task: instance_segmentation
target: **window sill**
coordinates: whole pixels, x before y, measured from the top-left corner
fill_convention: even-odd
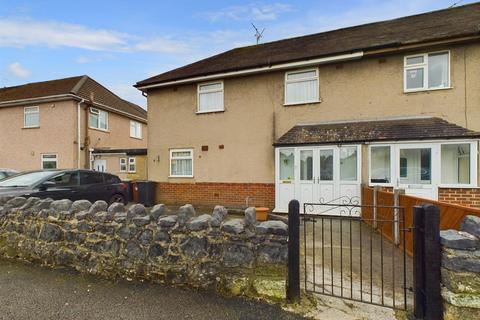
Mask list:
[[[21,128],[24,129],[38,129],[41,127],[39,126],[27,126],[29,127],[25,126]]]
[[[143,140],[143,138],[141,138],[130,136],[130,138],[138,140]]]
[[[300,106],[312,104],[318,104],[322,102],[322,100],[318,100],[314,101],[305,102],[289,103],[284,103],[285,108],[286,107],[291,106]]]
[[[89,128],[89,129],[102,132],[106,133],[110,133],[111,132],[107,129],[108,130],[98,128],[90,127]]]
[[[196,114],[201,114],[216,113],[221,113],[226,111],[223,109],[218,109],[220,110],[216,110],[202,111],[197,111]]]
[[[174,176],[170,175],[167,177],[173,179],[178,178],[192,178],[195,176]]]
[[[454,88],[452,87],[445,87],[443,88],[435,88],[427,89],[421,88],[423,89],[418,89],[404,90],[404,93],[407,94],[411,93],[426,92],[434,91],[449,90]]]

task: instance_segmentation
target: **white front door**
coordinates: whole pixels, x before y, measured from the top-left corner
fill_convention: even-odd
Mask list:
[[[419,145],[399,145],[397,155],[397,187],[404,189],[406,194],[434,200],[438,199],[438,176],[433,173],[438,172],[439,160],[439,151],[437,146],[417,144]]]
[[[107,168],[107,164],[106,160],[95,160],[94,163],[94,170],[100,172],[106,172]]]

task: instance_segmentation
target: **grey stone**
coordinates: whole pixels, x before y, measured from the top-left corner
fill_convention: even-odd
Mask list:
[[[267,234],[284,235],[288,235],[288,227],[284,222],[275,220],[271,220],[263,222],[256,226],[256,231],[260,234]]]
[[[95,201],[91,206],[88,211],[91,216],[92,216],[98,212],[107,211],[108,209],[108,203],[102,200],[97,200],[99,201]]]
[[[151,243],[153,238],[153,231],[147,229],[142,232],[138,238],[139,242],[143,245],[147,245]]]
[[[204,237],[199,238],[197,237],[190,237],[180,244],[180,248],[181,248],[186,256],[190,258],[198,258],[206,255],[207,245],[207,239]]]
[[[125,223],[123,222],[127,221],[127,213],[125,212],[118,212],[114,214],[113,220],[118,223]]]
[[[93,228],[88,222],[84,221],[80,221],[77,225],[77,230],[81,232],[89,232],[93,230]]]
[[[39,239],[42,240],[49,242],[54,242],[59,241],[62,239],[63,233],[62,229],[58,226],[53,224],[45,223],[40,230]]]
[[[172,227],[176,224],[178,217],[179,216],[172,215],[170,216],[163,217],[158,219],[158,225],[162,227]]]
[[[50,206],[51,211],[56,212],[68,211],[70,210],[72,205],[72,201],[67,199],[62,199],[64,200],[57,200],[52,202]]]
[[[220,226],[222,221],[227,217],[228,213],[227,209],[225,207],[217,205],[214,209],[212,215],[211,225],[215,227],[219,227]]]
[[[68,220],[72,218],[73,217],[73,213],[70,211],[62,211],[57,214],[57,215],[59,219],[64,220]]]
[[[145,257],[145,253],[143,249],[139,244],[134,241],[128,241],[125,248],[125,253],[127,257],[137,260],[138,259],[144,259]]]
[[[467,215],[464,219],[461,226],[461,230],[477,237],[478,238],[480,238],[480,217],[471,215]]]
[[[473,272],[480,273],[480,250],[474,250],[476,251],[468,250],[444,249],[442,253],[442,267],[446,268],[453,271],[460,271]]]
[[[107,221],[111,221],[113,217],[112,217],[111,213],[107,212],[98,212],[93,216],[93,220],[97,222],[101,222],[102,223]]]
[[[464,232],[460,232],[456,230],[451,229],[449,230],[444,230],[440,231],[440,240],[442,245],[448,248],[457,249],[464,249],[462,250],[471,249],[475,249],[479,247],[480,241],[474,236],[468,233]]]
[[[125,226],[125,227],[120,228],[117,232],[118,236],[122,239],[125,240],[129,240],[134,233],[130,228]]]
[[[160,256],[162,256],[166,253],[166,249],[160,245],[158,244],[154,244],[152,245],[151,245],[149,250],[149,254],[148,254],[150,258],[154,259]]]
[[[144,226],[150,223],[150,216],[146,215],[148,216],[137,216],[132,219],[132,222],[137,226]]]
[[[117,203],[112,203],[109,207],[107,211],[108,212],[114,214],[118,212],[125,212],[125,205],[122,203],[115,202]]]
[[[245,213],[245,224],[247,227],[250,226],[254,226],[256,223],[257,222],[256,217],[256,211],[254,207],[250,207],[246,209],[244,215]]]
[[[63,248],[60,249],[56,251],[54,255],[55,255],[55,260],[57,264],[62,265],[69,265],[73,263],[75,258],[75,254],[70,250]]]
[[[150,211],[150,215],[151,215],[153,220],[157,222],[158,218],[166,213],[166,206],[163,204],[158,204],[154,206],[153,206],[151,210]]]
[[[167,231],[160,230],[156,232],[154,237],[154,241],[164,242],[165,241],[170,241],[170,236]]]
[[[13,196],[0,196],[0,205],[4,205],[5,204],[10,200],[14,198]]]
[[[26,201],[20,208],[20,210],[24,210],[31,209],[39,200],[40,202],[40,198],[36,197],[31,197],[26,200]]]
[[[189,230],[196,231],[202,230],[208,228],[210,222],[212,218],[211,216],[207,214],[203,214],[193,219],[189,222],[187,226]]]
[[[82,211],[80,212],[79,212],[75,214],[75,218],[79,221],[86,220],[90,218],[91,217],[88,211]]]
[[[195,211],[194,207],[190,204],[187,204],[179,208],[178,219],[178,223],[180,226],[184,226],[190,218],[191,218],[195,215]]]
[[[51,205],[53,202],[53,200],[49,198],[45,199],[43,199],[35,203],[32,208],[33,213],[38,213],[42,210],[47,209],[49,209]]]
[[[258,262],[266,264],[287,264],[288,252],[287,246],[283,245],[275,244],[260,244],[258,251]]]
[[[224,250],[223,259],[224,265],[227,267],[231,267],[250,266],[253,262],[254,258],[254,254],[252,249],[246,245],[239,243],[225,243],[223,250]]]
[[[135,217],[142,217],[146,215],[147,214],[145,206],[141,204],[133,204],[128,210],[127,215],[127,219],[131,219]]]
[[[6,204],[11,206],[11,208],[18,208],[22,206],[26,203],[27,199],[24,197],[16,197],[7,201]]]
[[[243,220],[241,219],[233,219],[228,221],[227,221],[222,224],[221,229],[225,232],[235,234],[239,234],[245,231],[245,224]]]
[[[73,214],[83,211],[87,211],[91,208],[92,204],[90,201],[86,200],[78,200],[74,202],[73,201],[71,208],[72,213],[75,213]]]

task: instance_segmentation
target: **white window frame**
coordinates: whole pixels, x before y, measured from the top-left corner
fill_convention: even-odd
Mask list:
[[[225,111],[225,100],[224,82],[225,81],[221,80],[219,81],[215,81],[200,83],[197,86],[197,114],[206,113],[221,112]],[[218,109],[210,110],[200,110],[200,94],[203,93],[213,93],[215,92],[221,92],[222,94],[222,107]],[[211,85],[213,84],[221,84],[221,88],[219,89],[213,89],[202,91],[200,89],[202,86]]]
[[[174,178],[193,178],[194,176],[194,152],[193,148],[186,148],[184,149],[170,149],[169,164],[169,177]],[[181,160],[184,159],[190,159],[192,164],[192,174],[190,175],[173,175],[172,172],[172,160]],[[178,157],[172,158],[174,152],[190,152],[190,156]]]
[[[40,125],[40,117],[39,106],[31,106],[27,107],[24,107],[24,124],[23,128],[38,128]],[[26,118],[27,114],[38,114],[38,123],[35,125],[27,126],[26,123]]]
[[[284,106],[289,106],[314,103],[319,103],[320,101],[320,92],[319,73],[319,69],[317,68],[311,68],[307,69],[304,69],[285,72],[284,87]],[[306,81],[307,80],[317,80],[316,95],[317,95],[316,99],[304,101],[293,102],[287,103],[287,84],[289,83],[293,83]],[[311,71],[315,71],[316,75],[315,77],[304,78],[300,79],[292,80],[288,80],[288,75],[293,74],[306,72],[310,72]]]
[[[129,157],[128,160],[128,164],[127,169],[128,173],[136,173],[136,158],[134,157]],[[134,166],[134,170],[131,170],[130,167],[132,165]]]
[[[450,50],[440,50],[442,51],[437,51],[418,54],[414,54],[410,55],[404,57],[404,77],[403,75],[404,83],[404,92],[407,93],[411,92],[428,91],[451,89],[451,55]],[[428,86],[428,69],[429,55],[436,54],[440,53],[444,53],[448,54],[448,72],[447,79],[448,83],[446,87],[430,88]],[[407,89],[407,71],[413,69],[418,69],[422,67],[424,76],[423,83],[423,88],[417,88]],[[407,65],[407,59],[421,56],[423,57],[423,63],[419,63],[415,64]]]
[[[119,159],[119,171],[122,172],[127,172],[128,170],[128,163],[127,158],[124,157]],[[122,166],[124,166],[125,169],[122,170]]]
[[[143,128],[142,127],[142,123],[141,123],[137,121],[130,120],[130,137],[133,138],[138,139],[142,139],[142,132]],[[138,128],[138,132],[136,132],[137,130]],[[131,130],[134,129],[133,131]],[[135,134],[138,133],[137,135]]]
[[[439,158],[440,178],[439,188],[477,188],[478,167],[478,163],[477,159],[478,155],[478,141],[449,141],[447,142],[443,142],[439,143]],[[441,150],[442,145],[448,145],[451,144],[470,144],[470,184],[462,184],[458,183],[454,184],[448,184],[442,183],[441,179],[442,171],[442,159]]]
[[[40,159],[41,157],[41,169],[44,170],[49,170],[44,168],[44,156],[55,156],[55,158],[48,158],[47,161],[50,162],[55,162],[55,169],[58,169],[58,155],[54,153],[44,153],[46,154],[41,154]],[[52,170],[54,170],[53,168]]]
[[[394,145],[390,144],[373,144],[368,146],[368,185],[371,186],[377,186],[393,187],[396,185],[394,181],[395,177],[395,158],[396,154],[395,150]],[[387,183],[371,182],[372,176],[372,147],[389,147],[390,153],[390,178],[391,182]]]
[[[97,108],[89,108],[89,116],[88,118],[89,128],[102,131],[108,131],[109,125],[109,116],[108,112]],[[106,119],[105,123],[107,128],[93,127],[91,122],[90,119],[90,114],[94,114],[98,116],[98,125],[100,125],[100,116],[102,113],[105,114],[105,119]]]

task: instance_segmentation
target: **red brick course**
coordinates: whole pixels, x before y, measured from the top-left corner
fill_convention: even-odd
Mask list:
[[[263,183],[177,183],[157,182],[156,199],[156,203],[175,204],[184,204],[189,203],[195,205],[204,205],[208,206],[221,205],[232,207],[245,207],[248,196],[250,206],[274,208],[275,198],[275,185]]]
[[[442,202],[450,203],[465,206],[471,207],[480,208],[480,189],[476,188],[439,188],[438,195],[438,200]]]

